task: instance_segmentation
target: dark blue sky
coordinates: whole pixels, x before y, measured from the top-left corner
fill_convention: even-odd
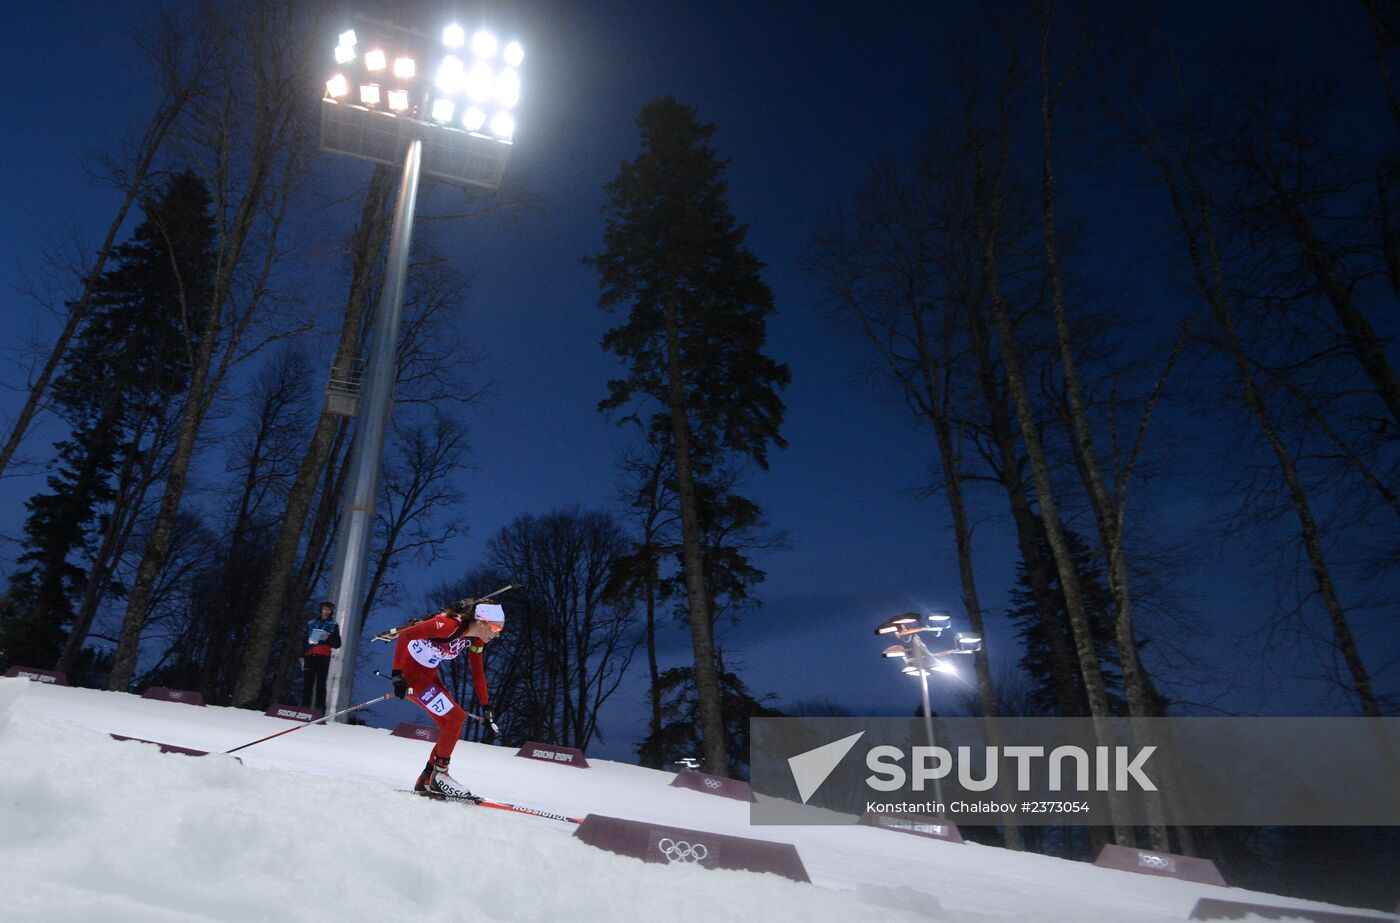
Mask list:
[[[864,373],[864,345],[836,328],[798,262],[824,210],[846,202],[881,150],[907,148],[927,127],[926,91],[940,76],[939,60],[981,15],[966,3],[608,3],[487,4],[485,16],[508,23],[527,50],[511,180],[540,198],[538,210],[427,231],[436,247],[476,280],[460,326],[494,388],[490,402],[470,412],[474,468],[463,478],[465,535],[439,567],[420,576],[422,590],[478,563],[484,541],[514,517],[567,505],[612,506],[621,435],[594,410],[617,366],[597,346],[613,318],[597,309],[594,272],[578,261],[601,248],[603,187],[638,149],[634,118],[648,100],[671,93],[719,127],[713,144],[730,161],[730,201],[775,293],[778,314],[770,328],[770,354],[792,367],[784,450],[747,486],[774,526],[790,534],[791,549],[764,555],[763,613],[724,635],[731,657],[755,692],[837,701],[857,711],[909,710],[917,690],[879,657],[873,625],[911,606],[960,610],[954,551],[941,499],[915,500],[934,458],[932,442],[877,379]],[[57,325],[15,290],[24,276],[41,274],[44,248],[74,236],[91,248],[110,219],[116,196],[85,174],[89,152],[106,150],[143,118],[148,100],[144,71],[125,36],[150,6],[141,2],[30,3],[8,11],[0,48],[8,62],[9,133],[0,153],[0,274],[0,321],[12,335],[0,347],[16,349],[24,336],[47,340]],[[1177,586],[1177,603],[1208,676],[1219,613],[1268,608],[1273,593],[1240,548],[1215,538],[1213,493],[1194,486],[1212,464],[1202,445],[1169,420],[1161,437],[1180,439],[1176,479],[1155,486],[1166,502],[1153,527],[1165,543],[1193,542],[1190,577]],[[1360,12],[1345,4],[1155,4],[1192,57],[1236,40],[1261,42],[1286,56],[1336,62],[1370,45]],[[1085,223],[1097,284],[1107,290],[1132,289],[1150,312],[1181,291],[1142,283],[1144,273],[1162,274],[1160,226],[1143,216],[1146,189],[1097,191],[1098,154],[1082,148],[1065,155],[1066,211]],[[998,500],[979,515],[977,563],[984,605],[996,612],[1014,573],[1014,546]],[[640,667],[609,723],[604,755],[625,757],[644,688]],[[23,499],[41,485],[37,476],[0,481],[0,536],[19,533]],[[360,189],[369,168],[351,161],[320,166],[326,186]],[[350,225],[307,221],[302,246],[326,251]],[[319,304],[340,304],[344,286],[331,274],[305,280]],[[996,670],[1009,670],[1017,654],[1002,631],[993,630],[991,650]],[[32,432],[24,451],[40,461],[56,432],[50,425]],[[427,191],[422,214],[451,209],[452,192]],[[667,667],[686,660],[685,637],[676,631],[666,647]],[[1267,707],[1265,693],[1248,679],[1240,708]],[[19,397],[0,391],[0,420],[9,423]],[[0,562],[13,561],[14,545],[4,544]]]

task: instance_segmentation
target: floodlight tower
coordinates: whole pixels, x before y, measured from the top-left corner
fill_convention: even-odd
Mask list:
[[[951,616],[945,612],[930,612],[924,618],[913,612],[906,612],[887,619],[874,630],[877,635],[892,634],[903,643],[892,644],[882,652],[884,657],[902,659],[904,674],[920,677],[923,713],[928,746],[933,747],[935,740],[931,712],[928,678],[931,673],[957,674],[950,658],[960,655],[971,655],[982,649],[981,637],[959,633],[955,634],[955,647],[946,650],[931,651],[919,635],[928,632],[939,638],[951,625]],[[935,801],[942,805],[941,780],[934,778]]]
[[[512,146],[515,124],[511,112],[520,97],[521,44],[513,40],[503,45],[485,29],[469,37],[460,24],[448,24],[437,38],[383,22],[364,19],[340,34],[334,50],[335,70],[327,81],[322,103],[322,150],[401,167],[402,173],[392,223],[384,275],[364,377],[364,395],[337,395],[336,412],[358,417],[330,587],[344,645],[329,667],[326,711],[340,710],[348,704],[353,683],[366,569],[374,527],[378,475],[393,400],[400,321],[420,175],[424,173],[455,185],[499,189]]]

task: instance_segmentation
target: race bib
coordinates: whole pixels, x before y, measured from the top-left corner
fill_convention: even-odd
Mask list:
[[[431,713],[438,716],[446,715],[453,708],[454,704],[450,697],[434,683],[421,693],[417,694],[418,701]]]
[[[415,661],[425,667],[432,669],[436,668],[443,658],[440,650],[431,642],[421,639],[415,639],[408,644],[408,651]]]

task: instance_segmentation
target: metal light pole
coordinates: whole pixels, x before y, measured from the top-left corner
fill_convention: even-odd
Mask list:
[[[449,25],[438,39],[387,23],[361,19],[366,29],[363,37],[352,30],[341,33],[334,53],[339,69],[327,82],[322,108],[322,149],[400,167],[402,171],[391,229],[384,276],[373,330],[362,400],[339,403],[359,419],[352,444],[349,477],[338,529],[330,587],[343,642],[328,671],[326,712],[340,711],[349,702],[353,686],[366,575],[373,537],[380,466],[393,403],[398,366],[399,330],[420,178],[423,173],[456,185],[499,188],[510,152],[515,125],[508,111],[519,100],[518,68],[524,53],[514,41],[499,51],[495,36],[479,31],[470,42],[471,67],[458,56],[468,39],[460,26]],[[429,69],[437,75],[432,82],[425,78]]]
[[[931,708],[928,681],[929,674],[933,669],[934,664],[932,655],[920,637],[916,634],[912,636],[912,646],[917,658],[918,673],[921,683],[922,704],[927,742],[930,748],[935,746],[934,728],[931,718]],[[935,800],[940,807],[944,804],[940,778],[934,778]],[[939,814],[944,813],[940,809]]]
[[[413,137],[408,143],[392,226],[385,272],[373,334],[372,353],[366,369],[367,385],[352,446],[351,470],[339,526],[331,586],[343,644],[338,657],[333,657],[327,675],[327,712],[343,709],[352,692],[359,628],[358,620],[374,529],[378,481],[386,430],[389,422],[397,371],[397,346],[423,149],[421,137]]]
[[[931,651],[922,640],[921,633],[930,632],[937,638],[950,627],[951,616],[944,612],[934,612],[922,617],[911,611],[889,618],[874,630],[877,635],[893,634],[901,642],[887,647],[883,652],[883,657],[900,659],[904,665],[902,671],[907,675],[916,675],[920,678],[923,715],[928,746],[935,747],[928,678],[931,673],[957,673],[947,658],[959,655],[971,655],[981,649],[981,638],[957,633],[955,647],[941,651]],[[941,779],[934,778],[935,800],[940,807],[944,804],[942,794]]]

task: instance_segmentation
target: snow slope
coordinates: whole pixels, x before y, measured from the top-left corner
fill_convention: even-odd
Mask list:
[[[454,755],[453,774],[486,797],[576,816],[596,813],[795,844],[814,884],[754,873],[651,864],[601,851],[574,839],[568,823],[421,800],[395,791],[413,782],[431,746],[359,726],[314,726],[227,757],[165,755],[152,746],[112,739],[112,733],[218,752],[291,726],[251,711],[145,700],[131,695],[0,679],[0,921],[373,921],[387,923],[470,920],[668,921],[991,920],[1164,923],[1186,919],[1199,896],[1322,909],[1325,905],[1095,868],[1090,865],[969,844],[960,845],[866,827],[749,828],[746,804],[670,786],[671,774],[595,759],[587,770],[516,758],[513,750],[462,742]]]

